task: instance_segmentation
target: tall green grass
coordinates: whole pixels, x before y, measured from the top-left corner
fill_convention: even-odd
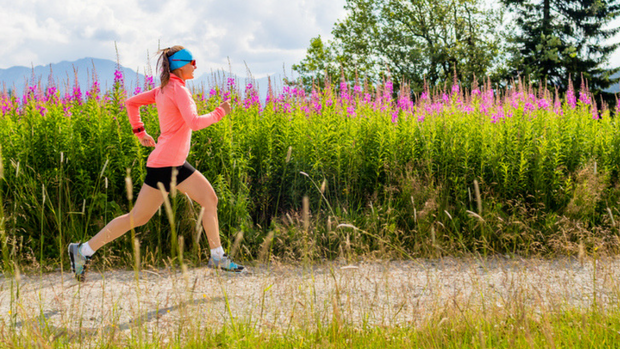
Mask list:
[[[524,99],[511,106],[509,96],[527,96],[528,90],[519,85],[515,90],[505,91],[506,101],[496,98],[490,107],[496,112],[500,106],[512,114],[497,120],[482,108],[488,101],[473,94],[453,93],[439,110],[425,112],[423,100],[413,109],[403,108],[381,94],[382,87],[366,89],[375,98],[365,102],[363,93],[345,95],[330,89],[313,94],[312,99],[286,91],[263,105],[243,106],[250,96],[229,88],[237,102],[232,114],[216,124],[193,134],[189,161],[209,179],[220,199],[218,209],[224,244],[231,249],[235,236],[243,232],[238,253],[244,258],[256,258],[269,235],[271,256],[298,258],[310,243],[314,258],[333,258],[348,254],[387,254],[397,257],[428,256],[467,253],[577,253],[584,248],[614,251],[618,245],[616,218],[618,214],[620,145],[617,119],[606,109],[597,120],[591,116],[594,105],[580,102],[574,107],[565,101],[559,109],[542,108],[528,109]],[[128,168],[136,194],[143,182],[149,148],[141,147],[132,132],[123,105],[124,91],[117,86],[99,98],[62,99],[57,93],[45,101],[33,98],[24,103],[6,95],[0,125],[4,178],[1,183],[7,242],[19,258],[30,258],[49,265],[59,262],[69,241],[86,241],[114,217],[130,209],[124,181]],[[206,246],[206,238],[196,245],[195,230],[200,208],[181,195],[177,200],[174,229],[163,211],[135,232],[145,258],[159,260],[175,254],[176,235],[184,238],[187,259],[195,261]],[[113,260],[131,258],[134,243],[128,235],[105,247],[102,254]],[[213,110],[222,99],[223,88],[209,98],[203,89],[194,91],[200,113]],[[155,137],[159,134],[157,110],[152,106],[141,108],[147,132]],[[302,243],[302,200],[309,197],[310,226]]]

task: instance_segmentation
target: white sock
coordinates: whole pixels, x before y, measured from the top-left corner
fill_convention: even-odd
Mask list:
[[[80,249],[80,253],[85,257],[91,257],[95,252],[89,245],[87,241],[86,243],[82,244]]]
[[[222,247],[223,246],[221,246],[214,249],[211,249],[211,257],[217,260],[221,259],[223,258],[225,253]]]

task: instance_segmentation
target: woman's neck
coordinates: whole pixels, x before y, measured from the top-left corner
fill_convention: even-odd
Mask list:
[[[173,72],[171,72],[171,75],[173,75],[178,78],[182,80],[184,82],[187,80],[185,79]]]

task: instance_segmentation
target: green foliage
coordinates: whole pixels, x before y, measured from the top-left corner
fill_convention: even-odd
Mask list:
[[[307,86],[313,76],[320,85],[326,76],[333,82],[339,80],[340,68],[344,70],[346,78],[351,80],[358,75],[374,82],[380,80],[388,68],[397,88],[405,80],[415,92],[422,92],[425,81],[432,86],[453,82],[454,75],[465,86],[471,86],[474,76],[489,76],[495,81],[502,67],[501,38],[497,30],[503,20],[501,11],[486,9],[483,2],[478,0],[441,0],[437,1],[423,0],[408,1],[394,0],[348,0],[345,7],[348,11],[346,18],[336,23],[332,31],[335,39],[326,45],[320,36],[311,40],[306,58],[292,68],[301,74]]]
[[[510,110],[513,115],[496,122],[483,112],[480,97],[471,97],[472,110],[463,110],[457,93],[441,112],[423,113],[424,103],[412,111],[396,109],[390,104],[378,105],[358,101],[354,116],[349,115],[348,104],[329,88],[320,94],[321,113],[311,112],[299,97],[284,94],[281,101],[268,103],[261,112],[258,105],[247,109],[238,105],[226,119],[194,134],[189,161],[211,181],[220,199],[218,210],[224,245],[230,249],[239,231],[245,233],[238,252],[245,258],[258,258],[267,240],[271,255],[294,258],[309,254],[319,259],[359,254],[386,253],[396,256],[432,256],[465,252],[574,253],[580,248],[617,249],[615,218],[619,203],[620,136],[616,119],[605,112],[600,120],[592,119],[591,106],[579,103],[576,110],[565,104],[560,115],[546,109],[528,110],[522,105]],[[140,190],[145,173],[145,163],[149,149],[140,146],[119,103],[90,99],[81,104],[48,104],[44,116],[31,104],[0,117],[0,136],[4,173],[1,186],[8,246],[45,263],[58,261],[69,241],[84,241],[98,232],[109,220],[129,210],[124,179],[129,168],[135,194]],[[166,218],[159,214],[136,232],[146,255],[158,262],[172,253],[171,228]],[[208,249],[206,238],[194,243],[198,208],[181,195],[175,204],[178,216],[174,230],[185,239],[189,258],[198,259],[202,250]],[[104,255],[122,257],[130,255],[132,244],[125,236],[102,249]],[[141,114],[148,132],[157,138],[158,121],[155,107],[144,107]],[[219,96],[206,100],[196,98],[200,113],[210,111],[220,102]],[[302,201],[306,195],[310,201],[310,222],[303,222]]]
[[[620,2],[613,0],[594,1],[590,0],[544,0],[538,1],[526,0],[501,0],[515,16],[513,34],[508,42],[514,57],[509,64],[512,70],[509,74],[510,78],[518,75],[525,76],[534,83],[556,87],[561,91],[565,91],[569,88],[567,76],[571,76],[573,84],[578,85],[582,76],[589,81],[589,87],[597,98],[601,94],[609,104],[615,101],[612,95],[602,92],[613,84],[618,82],[618,78],[611,78],[620,68],[606,68],[610,55],[619,47],[619,43],[603,44],[618,33],[619,27],[608,27],[620,13]]]

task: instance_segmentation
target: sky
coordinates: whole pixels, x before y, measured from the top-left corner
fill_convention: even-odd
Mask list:
[[[310,39],[319,35],[325,39],[330,39],[334,22],[345,17],[344,0],[127,0],[0,0],[0,43],[0,69],[16,66],[44,65],[88,57],[116,60],[116,46],[122,66],[145,73],[149,65],[154,68],[158,48],[179,44],[191,49],[198,63],[198,74],[224,69],[240,76],[247,76],[246,65],[255,78],[276,74],[291,74],[291,66],[304,58]],[[610,61],[611,66],[620,66],[620,52],[615,52]],[[620,42],[620,35],[609,41]]]
[[[89,57],[116,60],[116,44],[121,65],[144,73],[149,65],[154,69],[157,59],[156,52],[159,47],[163,48],[179,44],[189,49],[197,60],[197,75],[221,69],[246,77],[248,68],[253,76],[258,78],[274,74],[290,74],[291,66],[304,58],[311,38],[318,36],[329,40],[334,23],[345,15],[343,0],[106,0],[0,0],[0,43],[0,70],[15,66],[37,66]]]

